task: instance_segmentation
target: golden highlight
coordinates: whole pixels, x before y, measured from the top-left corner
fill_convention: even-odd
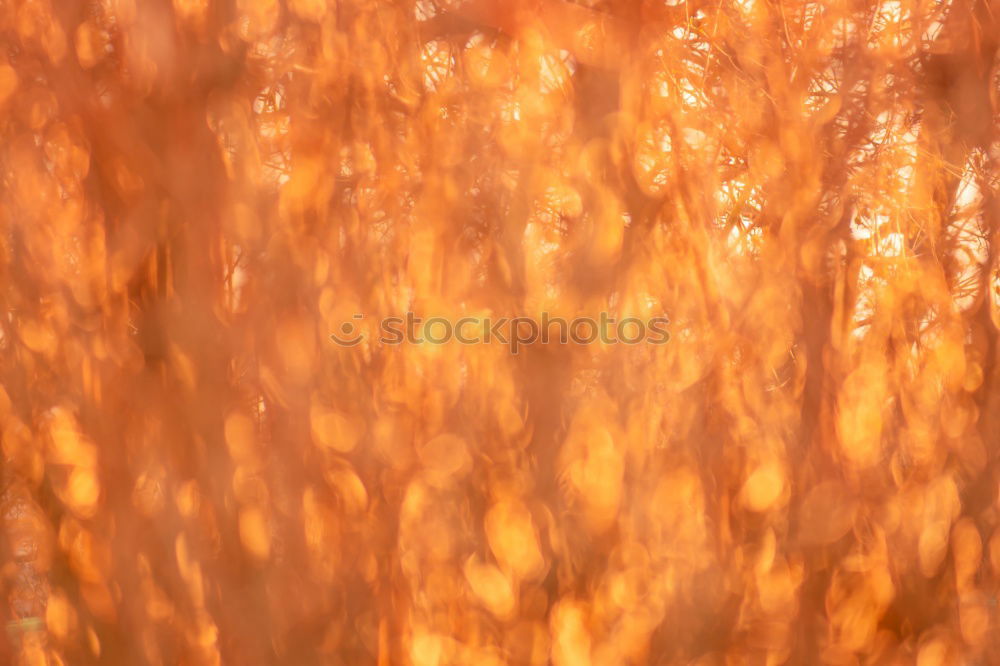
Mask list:
[[[1,664],[502,666],[999,664],[1000,562],[1000,199],[1000,3],[985,0],[0,0],[0,576]],[[670,318],[666,344],[523,344],[379,344],[373,323],[410,312],[449,320],[560,317]],[[363,341],[345,348],[330,338],[355,322]]]

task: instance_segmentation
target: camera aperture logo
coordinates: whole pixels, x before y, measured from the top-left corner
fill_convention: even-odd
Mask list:
[[[442,316],[422,317],[408,311],[402,316],[385,317],[377,322],[377,340],[380,345],[425,344],[439,345],[450,344],[499,344],[508,346],[512,354],[518,354],[524,346],[536,344],[567,344],[586,345],[595,343],[632,345],[645,344],[661,345],[670,341],[669,318],[665,315],[643,319],[636,317],[625,317],[619,320],[604,311],[597,317],[577,317],[571,320],[542,313],[540,319],[529,317],[483,317],[467,316],[454,320]],[[336,333],[330,333],[330,338],[336,345],[348,348],[358,346],[368,337],[363,325],[367,317],[363,314],[354,314],[351,319],[343,322]]]

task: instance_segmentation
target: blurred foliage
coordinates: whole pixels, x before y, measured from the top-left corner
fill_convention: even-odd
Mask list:
[[[998,664],[1000,364],[998,3],[985,0],[465,0],[0,0],[0,392],[2,664],[346,664],[611,666],[649,664]],[[327,336],[360,312],[366,326],[406,311],[454,317],[597,314],[671,317],[669,345],[535,345],[514,356],[502,345],[333,346]]]

